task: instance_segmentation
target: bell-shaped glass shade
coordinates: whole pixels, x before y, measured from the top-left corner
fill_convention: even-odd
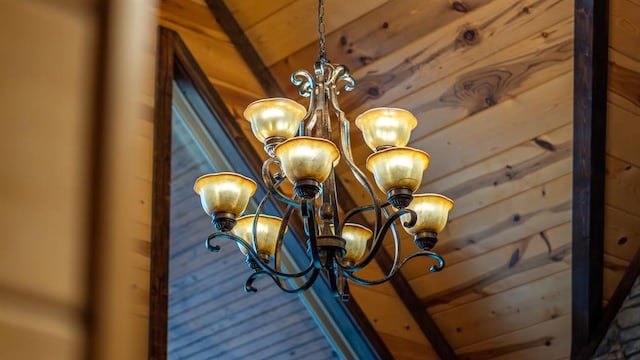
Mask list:
[[[417,216],[416,224],[413,227],[404,229],[410,234],[414,235],[418,233],[427,231],[439,233],[443,230],[447,222],[449,211],[454,207],[454,202],[450,199],[442,195],[436,194],[415,194],[408,208],[416,212]],[[403,222],[409,221],[410,215],[406,214],[400,217]]]
[[[282,219],[277,217],[266,215],[260,215],[257,222],[256,244],[258,252],[273,256],[276,249],[277,239],[282,222]],[[240,217],[232,231],[235,235],[239,237],[247,244],[251,247],[252,241],[252,232],[255,215],[251,214]],[[244,255],[248,252],[242,245],[238,244],[239,249]],[[288,230],[285,227],[285,232]]]
[[[261,142],[272,137],[281,137],[287,139],[295,136],[299,128],[300,121],[304,118],[306,111],[305,107],[290,99],[284,98],[270,98],[256,101],[248,105],[244,113],[245,120],[250,121],[252,130],[255,137]]]
[[[343,228],[342,233],[342,237],[345,241],[345,252],[344,259],[356,263],[362,259],[366,253],[368,241],[372,236],[373,234],[371,230],[361,225],[353,223],[346,223]]]
[[[205,212],[209,215],[224,212],[233,214],[236,216],[240,215],[245,210],[251,196],[256,192],[257,186],[253,180],[235,173],[225,172],[204,175],[195,180],[194,191],[200,195],[202,206]]]
[[[275,150],[275,154],[280,160],[283,171],[289,180],[293,182],[303,179],[313,179],[319,182],[323,182],[326,180],[334,166],[338,161],[340,154],[338,149],[333,142],[319,138],[299,136],[289,139],[278,145]]]
[[[384,192],[397,188],[409,188],[412,192],[417,190],[422,181],[423,173],[429,165],[430,158],[428,154],[420,150],[406,147],[394,147],[371,154],[367,159],[366,164],[367,169],[374,174],[375,181],[379,188]]]
[[[366,144],[374,151],[381,147],[397,146],[402,147],[406,146],[410,138],[411,132],[417,125],[417,120],[413,114],[406,110],[395,108],[376,108],[367,111],[358,116],[355,121],[356,126],[361,130]]]

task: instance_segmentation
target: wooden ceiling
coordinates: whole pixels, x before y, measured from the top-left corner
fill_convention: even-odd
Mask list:
[[[571,339],[571,211],[572,190],[574,1],[568,0],[409,0],[397,1],[383,0],[349,1],[326,0],[327,57],[333,62],[347,65],[357,82],[355,91],[341,95],[341,103],[351,120],[366,109],[382,106],[399,107],[413,111],[419,122],[408,145],[428,152],[432,159],[419,192],[438,192],[453,198],[457,204],[436,248],[448,264],[441,273],[428,273],[426,261],[409,263],[396,283],[369,288],[353,286],[354,297],[395,358],[439,358],[429,341],[435,339],[423,322],[433,320],[448,345],[459,358],[552,359],[569,358]],[[241,0],[209,1],[213,9],[224,4],[259,58],[245,62],[241,56],[248,46],[238,52],[203,0],[162,0],[160,7],[160,24],[178,31],[257,149],[261,151],[241,115],[246,104],[258,98],[283,94],[303,102],[288,81],[290,72],[302,68],[310,70],[317,56],[316,0]],[[603,300],[606,304],[639,246],[640,215],[635,189],[630,197],[623,192],[640,184],[638,154],[629,146],[608,157],[604,287]],[[630,44],[639,38],[622,25],[611,29],[625,34],[614,53],[615,65],[633,79],[639,79],[640,57]],[[632,134],[640,132],[640,97],[618,96],[610,107],[622,114],[614,132],[624,128]],[[339,167],[338,176],[356,203],[365,204],[366,196],[345,168]],[[617,0],[615,17],[636,19],[640,11],[634,1]],[[354,131],[354,158],[363,166],[369,151]],[[409,238],[402,243],[406,253],[414,247]],[[380,269],[365,270],[365,277],[374,277]],[[638,90],[627,86],[621,92],[626,95]],[[230,22],[218,13],[220,23]]]

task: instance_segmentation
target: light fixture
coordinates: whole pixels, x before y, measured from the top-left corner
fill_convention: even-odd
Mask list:
[[[340,90],[351,91],[356,83],[344,66],[330,63],[325,57],[324,8],[323,0],[319,0],[318,13],[320,41],[320,52],[312,74],[303,70],[293,72],[291,82],[298,87],[300,95],[310,99],[307,109],[293,100],[280,98],[258,100],[247,107],[244,116],[250,122],[254,136],[262,143],[269,157],[263,164],[262,178],[268,193],[257,206],[256,214],[241,216],[257,187],[256,183],[241,175],[230,173],[208,174],[197,179],[194,188],[201,198],[202,205],[217,230],[205,242],[206,248],[215,253],[221,249],[211,241],[224,238],[236,241],[253,272],[244,284],[247,292],[257,291],[251,284],[259,277],[268,276],[284,291],[293,293],[308,290],[322,270],[328,275],[334,295],[346,301],[349,297],[347,279],[359,284],[373,285],[388,281],[409,260],[423,255],[437,260],[429,269],[434,273],[445,267],[442,257],[431,251],[446,223],[453,201],[439,194],[414,194],[422,182],[422,176],[431,158],[423,151],[406,147],[412,130],[417,124],[416,118],[405,109],[379,108],[366,111],[355,119],[355,125],[362,131],[365,142],[374,152],[366,159],[366,168],[372,173],[378,187],[386,196],[386,201],[380,201],[366,175],[354,164],[349,135],[350,123],[337,102]],[[282,251],[284,236],[287,231],[289,217],[298,212],[303,221],[308,247],[308,266],[297,273],[287,273],[280,267],[278,258]],[[369,195],[372,203],[368,206],[353,209],[340,218],[334,167],[343,160]],[[389,232],[395,246],[393,266],[385,276],[379,279],[364,279],[354,274],[373,260]],[[401,221],[402,227],[413,237],[418,250],[400,261],[400,242],[395,223]],[[273,197],[288,206],[283,219],[262,214],[266,200]],[[365,212],[373,212],[373,225],[353,223],[354,216]],[[289,195],[282,187],[284,181],[292,182],[294,191]],[[340,133],[336,138],[332,132],[334,120],[338,122]]]

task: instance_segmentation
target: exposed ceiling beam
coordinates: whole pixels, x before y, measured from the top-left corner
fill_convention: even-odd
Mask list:
[[[283,97],[284,93],[270,72],[236,20],[232,13],[222,0],[206,0],[207,5],[210,10],[241,55],[261,85],[266,94],[275,97]]]
[[[593,339],[602,314],[603,274],[605,149],[608,53],[608,0],[575,0],[574,71],[574,141],[572,239],[572,357],[576,357]]]
[[[273,97],[283,97],[284,93],[258,54],[226,5],[223,0],[206,0],[208,7],[229,37],[262,86],[266,94]],[[456,359],[455,353],[438,327],[404,277],[400,273],[390,281],[403,303],[442,360]],[[359,317],[366,333],[366,328],[372,328],[369,322],[363,315],[360,308],[353,301],[346,304],[353,316]],[[392,258],[382,246],[376,259],[383,269],[389,269],[392,265]],[[338,178],[337,185],[341,194],[341,200],[349,209],[357,206]],[[376,333],[375,336],[383,347],[388,352]]]

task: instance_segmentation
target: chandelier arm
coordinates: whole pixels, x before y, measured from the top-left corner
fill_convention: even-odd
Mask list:
[[[279,278],[297,278],[303,276],[313,269],[313,262],[305,269],[296,273],[284,273],[270,267],[262,261],[252,247],[239,237],[229,232],[217,232],[210,235],[205,242],[205,247],[212,252],[218,252],[220,247],[217,245],[211,245],[211,240],[218,238],[228,239],[234,241],[239,245],[246,249],[249,256],[259,266],[261,270]]]
[[[309,250],[311,253],[312,261],[312,265],[317,269],[321,269],[322,265],[318,251],[316,234],[317,232],[317,227],[315,209],[314,205],[310,202],[305,199],[302,203],[301,211],[303,219],[308,230],[309,242]]]
[[[435,265],[433,265],[428,269],[432,272],[438,272],[442,270],[445,266],[445,262],[443,258],[438,254],[434,252],[426,250],[422,250],[414,253],[405,258],[401,264],[401,267],[407,262],[413,258],[417,257],[426,256],[433,259],[438,263]]]
[[[279,186],[285,179],[284,175],[278,174],[276,176],[277,181],[274,184],[274,177],[271,173],[269,169],[271,164],[275,164],[278,166],[281,164],[277,158],[269,158],[264,161],[262,169],[262,176],[264,184],[268,187],[268,192],[273,194],[278,200],[284,203],[289,206],[292,206],[298,208],[301,206],[298,203],[289,198],[280,190]]]
[[[272,196],[272,192],[268,191],[265,195],[261,200],[256,208],[255,215],[252,222],[251,239],[251,246],[257,253],[257,238],[256,240],[257,232],[257,226],[259,218],[262,213],[265,204],[268,199]],[[279,236],[276,241],[280,241],[281,239]],[[280,236],[280,233],[278,235]]]
[[[274,268],[280,272],[281,249],[283,244],[284,239],[284,235],[286,231],[288,226],[289,220],[295,209],[295,207],[291,206],[287,206],[283,216],[281,225],[279,231],[276,244],[276,249],[274,255]]]
[[[445,267],[445,263],[442,257],[434,252],[428,251],[418,251],[408,256],[399,263],[401,264],[394,264],[391,270],[388,274],[381,278],[373,280],[363,279],[358,277],[350,272],[352,270],[350,269],[345,270],[344,275],[349,279],[361,285],[377,285],[383,283],[387,281],[398,273],[401,268],[409,261],[414,258],[426,256],[431,258],[437,261],[437,264],[430,267],[430,272],[437,272],[441,271]]]
[[[363,187],[371,198],[374,212],[374,238],[378,236],[382,220],[380,200],[376,197],[372,186],[366,176],[355,164],[353,160],[349,135],[349,122],[337,103],[337,96],[333,90],[331,100],[340,122],[343,125],[340,127],[341,143],[340,150],[345,161],[351,170],[355,178]]]
[[[302,292],[310,288],[315,281],[319,273],[319,269],[314,269],[309,278],[300,286],[296,288],[288,288],[283,285],[279,278],[267,272],[263,271],[258,271],[249,276],[245,283],[245,292],[249,293],[253,293],[257,292],[257,288],[253,287],[253,283],[257,278],[265,276],[269,276],[280,289],[285,292],[290,293],[297,293]]]
[[[367,205],[369,206],[364,206],[356,208],[353,209],[346,213],[346,214],[343,221],[345,223],[353,217],[357,215],[368,211],[372,211],[376,209],[374,205]],[[382,209],[391,205],[387,202],[386,202],[380,206]]]
[[[397,229],[395,222],[390,225],[390,229],[392,234],[392,236],[394,243],[394,249],[393,266],[395,267],[399,259],[400,255],[400,250],[401,244],[398,233]],[[389,218],[391,216],[388,208],[384,207],[383,206],[383,211],[386,217]],[[412,222],[415,224],[415,221]],[[417,217],[416,215],[416,219],[417,221]]]
[[[372,247],[366,257],[360,263],[355,265],[352,267],[345,267],[340,264],[339,265],[348,272],[354,272],[360,270],[369,264],[373,259],[379,250],[382,244],[384,238],[386,234],[393,224],[393,222],[402,216],[409,213],[411,217],[410,221],[404,223],[407,226],[412,226],[415,222],[417,220],[417,216],[415,212],[409,209],[401,209],[396,212],[389,217],[384,224],[381,229],[377,237],[375,237]]]

